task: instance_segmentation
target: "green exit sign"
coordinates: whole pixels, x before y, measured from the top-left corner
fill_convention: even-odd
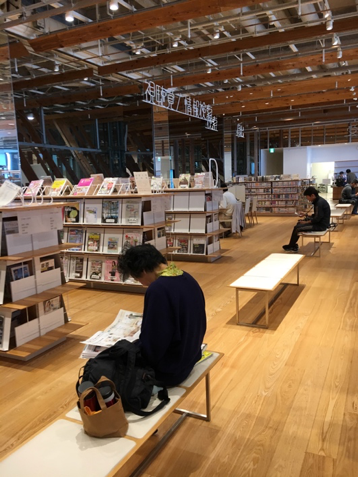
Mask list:
[[[269,152],[272,153],[276,152],[275,151],[275,149],[273,148],[269,148]]]

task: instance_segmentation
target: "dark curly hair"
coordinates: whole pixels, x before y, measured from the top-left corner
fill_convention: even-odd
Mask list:
[[[141,276],[143,272],[152,272],[161,264],[168,264],[165,258],[152,244],[144,244],[131,247],[124,251],[123,254],[118,257],[118,271],[122,274],[125,281],[130,274],[134,279],[138,279]]]

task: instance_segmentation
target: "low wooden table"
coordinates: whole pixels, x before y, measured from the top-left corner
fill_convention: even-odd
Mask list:
[[[287,254],[275,253],[270,255],[230,285],[236,290],[236,321],[238,325],[268,328],[269,324],[269,308],[270,304],[269,299],[270,293],[274,291],[283,281],[291,271],[297,268],[297,285],[299,285],[299,264],[305,256],[298,254]],[[265,311],[266,319],[266,325],[260,325],[256,322],[262,317],[261,313],[252,323],[242,322],[239,318],[239,290],[255,292],[262,291],[266,293]]]

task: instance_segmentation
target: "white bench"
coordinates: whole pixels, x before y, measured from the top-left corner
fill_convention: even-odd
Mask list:
[[[211,417],[210,382],[210,371],[222,357],[222,353],[212,352],[212,356],[206,360],[196,365],[187,379],[179,386],[169,389],[170,402],[163,409],[151,416],[141,417],[130,413],[126,413],[129,424],[127,435],[122,438],[104,438],[100,439],[88,436],[84,433],[79,413],[76,407],[26,442],[0,463],[0,475],[6,477],[82,477],[107,477],[116,475],[133,454],[137,452],[165,420],[170,415],[174,412],[180,413],[181,417],[176,421],[132,475],[139,476],[143,470],[155,456],[174,431],[188,416],[209,421]],[[206,414],[201,414],[178,408],[181,403],[205,377],[205,386]],[[158,399],[153,397],[147,410],[151,409],[159,403]]]
[[[269,299],[270,293],[274,291],[283,281],[289,273],[297,267],[297,285],[299,285],[299,264],[304,257],[304,255],[297,254],[293,255],[275,253],[270,255],[230,285],[232,287],[236,289],[236,321],[238,325],[261,327],[268,328],[269,324],[269,306],[278,295],[277,294],[270,304]],[[256,324],[263,314],[261,314],[251,323],[240,321],[239,316],[239,291],[246,291],[257,292],[261,291],[266,292],[265,310],[266,316],[266,325],[262,325]]]
[[[302,247],[304,238],[305,237],[313,238],[314,240],[314,249],[310,256],[314,256],[317,251],[318,251],[318,255],[316,256],[320,257],[320,252],[322,243],[330,243],[330,229],[327,229],[323,231],[311,231],[301,232],[297,235],[301,236],[302,240]],[[328,232],[328,241],[322,241],[322,237],[324,237]]]
[[[346,217],[344,208],[337,208],[339,209],[333,208],[335,209],[331,209],[331,218],[334,222],[335,220],[337,224],[343,224],[344,226],[344,220]]]
[[[350,218],[351,213],[352,214],[354,206],[353,204],[338,204],[334,207],[336,207],[336,209],[343,209],[344,211],[344,217],[345,219]]]

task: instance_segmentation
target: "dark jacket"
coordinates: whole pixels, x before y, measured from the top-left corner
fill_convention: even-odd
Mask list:
[[[343,189],[341,193],[342,201],[348,200],[347,201],[355,200],[357,198],[352,194],[354,194],[354,190],[348,183]]]
[[[315,230],[326,230],[330,225],[330,216],[331,212],[329,204],[326,200],[319,196],[313,201],[314,209],[314,213],[310,218],[311,224],[315,225]]]
[[[160,276],[148,288],[145,295],[143,318],[140,339],[141,350],[144,358],[155,370],[156,378],[170,387],[181,383],[189,375],[195,364],[201,357],[201,346],[206,329],[205,299],[200,286],[192,276],[185,272],[179,276]]]

